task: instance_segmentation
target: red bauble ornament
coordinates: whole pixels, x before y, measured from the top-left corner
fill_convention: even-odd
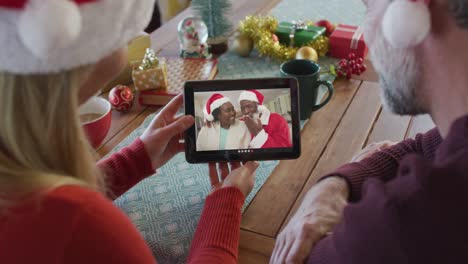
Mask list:
[[[330,36],[333,32],[335,29],[335,27],[330,21],[326,20],[321,20],[317,22],[316,21],[316,26],[322,27],[326,28],[326,36]]]
[[[111,104],[113,109],[120,112],[124,112],[128,111],[132,108],[134,99],[134,95],[132,90],[128,87],[123,85],[120,85],[116,86],[110,91],[109,96],[109,101]]]

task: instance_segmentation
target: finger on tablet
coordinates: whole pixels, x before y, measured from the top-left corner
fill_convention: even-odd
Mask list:
[[[235,162],[230,162],[231,167],[231,171],[236,169],[240,167],[241,167],[241,163],[237,161],[233,161]]]
[[[209,172],[210,182],[212,186],[219,184],[219,178],[216,163],[209,163]]]
[[[224,163],[219,163],[219,167],[221,175],[221,180],[224,181],[225,179],[229,174],[229,170],[228,163],[222,162]]]

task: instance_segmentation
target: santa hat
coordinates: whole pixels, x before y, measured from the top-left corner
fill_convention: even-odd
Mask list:
[[[210,122],[214,121],[214,117],[212,114],[216,109],[220,107],[224,104],[231,101],[229,98],[217,93],[215,93],[208,99],[205,105],[204,111],[205,119]]]
[[[258,103],[258,112],[261,113],[262,113],[268,110],[263,104],[264,99],[264,95],[258,91],[256,90],[246,90],[241,93],[239,97],[239,103],[244,100],[251,101]]]
[[[396,48],[406,48],[416,46],[421,43],[429,34],[431,27],[431,17],[429,8],[430,0],[395,0],[391,2],[384,15],[382,24],[384,36],[391,45]]]
[[[41,74],[57,72],[95,63],[118,49],[126,46],[128,42],[141,33],[148,24],[152,14],[155,0],[139,0],[135,1],[125,0],[0,0],[0,71],[22,74]]]

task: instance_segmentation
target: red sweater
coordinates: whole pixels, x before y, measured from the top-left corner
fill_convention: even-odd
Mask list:
[[[308,260],[308,264],[354,264],[384,264],[407,263],[415,264],[468,263],[468,173],[468,116],[458,120],[453,124],[447,137],[443,140],[436,129],[422,135],[418,135],[415,140],[409,139],[397,145],[379,152],[360,162],[345,165],[328,176],[337,175],[346,179],[351,189],[351,202],[344,210],[342,222],[337,225],[331,234],[315,245]]]
[[[108,199],[99,193],[79,186],[70,185],[55,188],[40,199],[31,199],[13,208],[5,215],[0,218],[0,263],[49,263],[123,263],[127,264],[156,263],[151,251],[128,217]],[[237,263],[240,230],[241,208],[244,201],[243,194],[236,188],[224,188],[208,196],[191,248],[188,263]],[[110,188],[114,194],[120,195],[144,178],[154,173],[150,160],[141,141],[137,139],[133,144],[99,163],[100,168],[107,172],[110,178]]]

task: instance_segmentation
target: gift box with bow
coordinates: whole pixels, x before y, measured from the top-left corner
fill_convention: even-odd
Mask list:
[[[127,64],[118,76],[117,76],[103,88],[103,92],[108,92],[114,87],[118,85],[128,85],[132,83],[132,72],[135,65],[139,65],[144,58],[145,52],[148,48],[151,48],[151,40],[149,34],[143,33],[137,37],[130,42],[127,47],[128,53],[127,60]]]
[[[339,24],[333,32],[330,37],[330,56],[333,57],[342,59],[347,58],[350,53],[354,53],[358,57],[365,59],[368,52],[368,48],[364,40],[362,28],[354,26]]]
[[[306,23],[293,21],[294,22],[280,22],[275,32],[279,39],[280,43],[291,46],[301,47],[315,40],[320,36],[325,35],[326,29],[322,27],[319,27],[311,25],[307,25]]]
[[[164,59],[158,59],[152,49],[147,49],[145,56],[140,65],[134,67],[132,73],[132,77],[135,88],[140,91],[151,90],[158,90],[165,91],[168,85],[167,76],[167,68],[166,63]]]

